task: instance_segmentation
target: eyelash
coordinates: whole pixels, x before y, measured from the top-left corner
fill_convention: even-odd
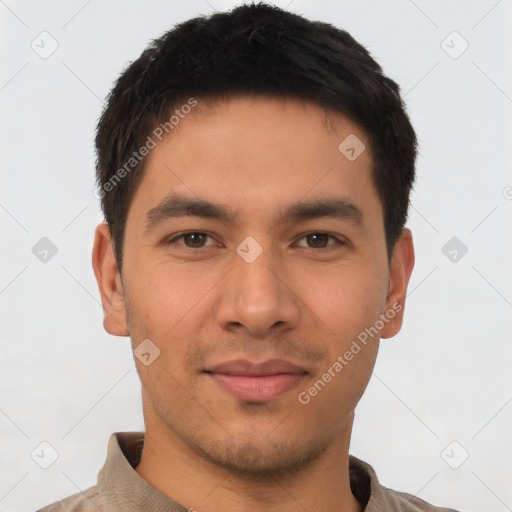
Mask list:
[[[320,231],[312,231],[302,235],[299,239],[299,241],[309,236],[313,235],[317,235],[328,236],[328,243],[330,239],[334,240],[338,243],[331,244],[327,243],[326,247],[320,247],[318,248],[306,246],[305,248],[310,249],[317,251],[324,250],[328,250],[334,246],[341,245],[341,246],[346,245],[345,241],[329,233]],[[184,239],[185,236],[195,234],[201,235],[205,235],[213,240],[213,237],[207,233],[203,232],[193,231],[189,231],[180,234],[167,241],[167,244],[171,245],[181,239]],[[210,246],[193,247],[189,247],[184,244],[182,244],[186,249],[195,250],[203,249]]]

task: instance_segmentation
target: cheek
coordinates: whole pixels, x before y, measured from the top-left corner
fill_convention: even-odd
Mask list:
[[[322,322],[326,326],[326,331],[341,340],[357,336],[360,331],[374,324],[385,305],[387,282],[384,274],[368,267],[347,266],[335,268],[316,269],[311,275],[301,272],[302,289],[301,297],[306,305]]]
[[[129,299],[131,320],[135,328],[148,330],[156,337],[165,337],[180,328],[181,321],[196,312],[201,306],[202,301],[215,284],[216,278],[209,273],[204,273],[199,269],[188,266],[178,267],[167,264],[149,264],[149,258],[144,261],[142,257],[140,262],[127,269],[129,280],[129,286],[126,290]]]
[[[152,388],[160,384],[166,389],[172,389],[176,384],[178,392],[181,386],[187,387],[192,384],[187,381],[192,377],[183,362],[200,350],[200,340],[204,338],[201,333],[212,332],[207,326],[211,325],[212,311],[212,290],[222,277],[222,273],[212,272],[206,273],[196,269],[182,269],[165,265],[141,266],[139,272],[133,267],[125,290],[129,305],[127,317],[132,344],[135,349],[142,340],[149,338],[158,348],[161,354],[149,368],[136,361],[142,382]]]

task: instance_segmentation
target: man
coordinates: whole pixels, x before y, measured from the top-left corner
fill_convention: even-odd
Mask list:
[[[380,485],[372,467],[348,454],[354,410],[370,379],[380,339],[394,336],[401,327],[409,278],[414,264],[412,235],[405,227],[416,154],[416,138],[394,82],[383,75],[380,67],[348,33],[261,3],[182,23],[156,41],[119,77],[97,128],[97,178],[106,221],[97,227],[93,251],[93,265],[104,305],[104,327],[111,335],[130,336],[142,387],[145,433],[118,433],[111,436],[107,459],[95,487],[42,509],[80,511],[264,511],[447,511]]]

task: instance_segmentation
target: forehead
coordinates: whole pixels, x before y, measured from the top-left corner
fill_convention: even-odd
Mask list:
[[[232,99],[205,102],[198,99],[196,108],[182,116],[172,132],[152,149],[147,158],[143,177],[134,198],[130,212],[139,217],[155,206],[172,192],[192,198],[207,198],[215,202],[229,205],[238,212],[250,214],[278,209],[300,200],[316,197],[337,195],[370,208],[372,201],[380,211],[380,204],[373,183],[371,172],[371,158],[367,137],[361,128],[349,118],[339,113],[326,111],[320,106],[299,100],[258,97],[241,97]]]

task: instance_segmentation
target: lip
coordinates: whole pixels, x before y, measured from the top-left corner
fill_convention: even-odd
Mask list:
[[[240,400],[251,402],[264,402],[272,400],[298,386],[303,378],[307,375],[307,371],[287,361],[279,359],[272,359],[261,363],[257,363],[246,360],[236,360],[222,363],[204,372],[211,378],[224,390],[233,395]]]

